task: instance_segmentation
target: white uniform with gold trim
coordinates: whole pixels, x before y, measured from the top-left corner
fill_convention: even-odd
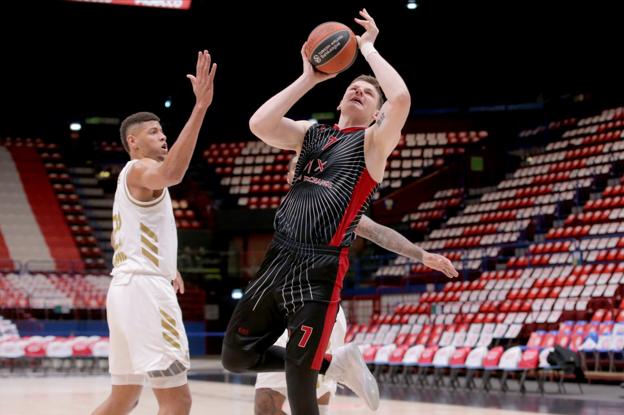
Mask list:
[[[190,366],[188,342],[183,324],[181,312],[171,281],[175,278],[177,267],[177,232],[169,193],[166,188],[158,198],[150,202],[141,202],[132,197],[127,186],[127,174],[137,160],[130,160],[119,175],[113,208],[113,233],[112,240],[115,251],[113,259],[113,277],[107,296],[107,316],[110,334],[109,370],[114,384],[143,384],[147,375],[150,386],[157,388],[177,387],[186,383],[186,371]]]
[[[257,376],[255,388],[269,388],[277,391],[287,397],[287,388],[285,372],[260,372]],[[328,353],[332,353],[337,348],[344,345],[344,341],[347,327],[346,318],[341,306],[339,309],[330,339],[328,347]],[[329,392],[334,395],[336,391],[337,385],[335,381],[327,380],[321,375],[319,375],[319,382],[317,386],[317,399]],[[275,343],[276,346],[286,347],[288,339],[288,331],[285,331],[279,339]],[[284,407],[289,406],[285,404]]]

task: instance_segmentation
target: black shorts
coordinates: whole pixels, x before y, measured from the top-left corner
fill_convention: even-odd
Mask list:
[[[286,349],[286,358],[295,364],[319,370],[325,354],[336,318],[339,305],[343,279],[349,266],[348,248],[306,245],[291,241],[276,233],[257,275],[248,285],[242,298],[237,305],[229,322],[224,341],[228,346],[262,354],[281,336],[287,327],[289,331],[289,339]]]

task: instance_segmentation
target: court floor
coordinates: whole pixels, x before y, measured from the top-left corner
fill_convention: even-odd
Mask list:
[[[438,415],[513,415],[550,414],[573,415],[622,415],[624,406],[624,389],[616,385],[583,384],[582,393],[575,384],[568,384],[566,393],[559,393],[554,384],[546,384],[546,394],[539,394],[534,380],[527,383],[527,393],[521,394],[516,384],[511,383],[509,392],[476,390],[393,385],[386,382],[379,384],[382,399],[379,411],[373,412],[349,392],[342,391],[331,401],[330,414],[364,415],[368,414],[387,415],[417,414]],[[110,378],[106,373],[83,376],[77,374],[44,376],[40,373],[25,373],[11,374],[4,371],[0,373],[0,415],[69,415],[88,414],[106,398],[110,390]],[[224,371],[218,358],[214,357],[193,359],[189,383],[193,398],[192,414],[253,415],[254,387],[255,376],[251,374],[237,375]],[[138,407],[131,413],[138,415],[157,414],[156,400],[150,389],[144,389]]]
[[[0,415],[38,414],[61,415],[88,414],[106,397],[110,387],[108,376],[91,376],[85,377],[66,376],[62,377],[28,377],[0,378]],[[532,414],[533,412],[431,403],[412,402],[383,399],[378,411],[372,413],[357,398],[348,396],[337,396],[331,405],[331,414],[365,415],[374,413],[380,415],[418,414],[437,415],[501,415]],[[243,414],[248,415],[253,414],[253,388],[247,385],[191,380],[189,384],[192,392],[193,402],[192,414],[223,414],[234,415]],[[139,415],[157,413],[156,401],[151,391],[145,389],[138,406],[132,413]]]
[[[67,377],[30,377],[0,378],[0,414],[5,415],[37,414],[56,415],[88,414],[106,397],[110,386],[108,376]],[[253,414],[253,390],[251,386],[217,382],[209,382],[190,380],[190,384],[193,400],[192,414],[208,414],[249,415]],[[471,408],[461,406],[398,401],[399,400],[383,400],[378,411],[372,413],[357,398],[346,396],[337,396],[331,406],[331,413],[336,414],[362,415],[366,414],[391,415],[413,414],[442,415],[510,415],[531,413],[497,409]],[[156,400],[151,391],[145,389],[138,406],[132,413],[138,415],[157,414]]]

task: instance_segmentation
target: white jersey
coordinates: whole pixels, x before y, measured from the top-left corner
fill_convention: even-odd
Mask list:
[[[158,198],[149,202],[142,202],[137,200],[131,195],[127,185],[127,174],[137,160],[132,160],[127,163],[119,174],[113,208],[113,233],[112,240],[114,248],[113,267],[112,275],[148,275],[162,276],[170,280],[175,279],[177,267],[177,231],[168,189],[165,188]]]

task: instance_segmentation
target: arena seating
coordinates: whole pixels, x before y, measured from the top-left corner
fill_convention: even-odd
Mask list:
[[[230,195],[237,199],[237,206],[259,209],[277,208],[282,198],[288,190],[286,175],[292,152],[273,148],[259,140],[245,142],[212,144],[202,154],[209,166],[214,166],[216,174],[221,177],[221,185],[227,188]],[[398,189],[410,181],[422,176],[427,168],[439,168],[444,165],[447,157],[456,154],[463,154],[467,146],[488,137],[487,131],[462,131],[460,132],[413,133],[405,134],[389,159],[380,190],[381,194]]]
[[[2,222],[3,238],[11,259],[24,264],[28,262],[37,268],[50,270],[83,269],[84,265],[60,206],[55,197],[55,189],[49,180],[44,163],[49,161],[38,155],[36,149],[43,151],[42,157],[47,149],[41,141],[16,139],[4,139],[0,148],[1,166],[4,186],[3,207],[0,211],[0,218]]]
[[[361,315],[349,328],[347,337],[359,344],[375,374],[398,381],[443,384],[443,374],[448,373],[450,386],[459,387],[458,373],[466,373],[465,387],[475,387],[474,373],[484,377],[481,387],[488,389],[493,387],[488,377],[496,373],[503,390],[508,390],[507,377],[517,378],[523,392],[527,376],[537,377],[539,391],[544,391],[544,381],[548,373],[557,373],[559,390],[564,391],[563,380],[570,373],[547,362],[547,356],[557,344],[580,352],[586,373],[600,380],[603,372],[615,376],[624,366],[624,313],[621,309],[624,279],[621,249],[624,245],[620,193],[624,178],[617,174],[624,160],[624,110],[606,110],[599,116],[564,122],[556,126],[562,138],[527,156],[522,166],[500,183],[495,191],[485,193],[477,203],[469,203],[459,215],[450,218],[441,230],[433,230],[421,247],[450,256],[459,269],[477,271],[476,279],[445,283],[441,290],[410,294],[415,300],[382,303],[381,313],[376,312],[368,323]],[[392,265],[380,268],[378,274],[391,269],[407,275],[413,271],[413,265],[398,257]],[[470,360],[471,353],[478,350],[482,361]],[[510,259],[503,259],[502,251],[511,249]],[[469,347],[469,352],[462,351],[455,357],[455,351]],[[483,356],[482,347],[493,347]],[[524,339],[526,346],[515,348]],[[490,256],[495,262],[484,262]]]
[[[59,336],[20,336],[15,324],[10,321],[0,317],[0,372],[7,372],[12,375],[24,372],[49,374],[72,373],[79,373],[83,374],[108,372],[109,341],[108,337],[96,336],[71,336],[67,337]]]

